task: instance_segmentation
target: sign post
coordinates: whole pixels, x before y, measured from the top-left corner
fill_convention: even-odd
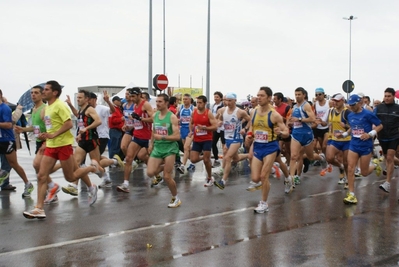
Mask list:
[[[162,74],[158,74],[154,76],[153,81],[153,86],[154,86],[156,90],[162,91],[166,89],[168,86],[168,79],[166,75]]]

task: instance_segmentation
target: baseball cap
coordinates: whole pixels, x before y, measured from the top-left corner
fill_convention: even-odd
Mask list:
[[[333,94],[332,100],[337,101],[345,100],[344,96],[342,94],[338,93],[334,95]]]
[[[348,104],[351,105],[353,105],[359,103],[361,101],[361,97],[359,95],[355,94],[354,94],[350,96],[348,100]]]
[[[362,98],[366,95],[364,93],[360,92],[356,94],[361,98]]]
[[[316,88],[315,91],[315,93],[323,93],[324,94],[325,93],[323,88]]]
[[[90,94],[89,98],[93,99],[97,99],[97,95],[93,92],[90,92]]]
[[[227,93],[226,95],[226,99],[232,99],[236,100],[237,98],[237,97],[235,93],[229,92],[231,93]]]
[[[141,93],[141,89],[138,87],[135,87],[127,89],[130,95],[140,95]]]
[[[112,99],[112,101],[121,101],[121,98],[118,96],[114,96]]]

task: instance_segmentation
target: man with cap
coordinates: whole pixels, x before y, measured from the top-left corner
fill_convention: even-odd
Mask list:
[[[224,189],[226,183],[231,169],[232,162],[236,163],[244,159],[248,158],[248,154],[238,154],[238,149],[242,146],[243,140],[243,136],[250,125],[246,126],[247,128],[242,128],[242,124],[244,121],[249,122],[250,118],[247,112],[237,107],[236,104],[237,97],[235,93],[226,93],[226,99],[227,105],[219,109],[218,112],[219,126],[223,125],[224,129],[224,135],[226,143],[226,149],[224,150],[222,168],[223,172],[223,176],[221,180],[215,181],[215,185],[220,189]]]
[[[347,158],[351,136],[349,135],[343,138],[338,138],[339,134],[345,132],[349,129],[348,116],[351,112],[348,108],[345,107],[345,99],[342,94],[338,93],[333,96],[331,100],[335,102],[335,107],[331,109],[328,115],[328,124],[330,125],[330,129],[329,133],[330,139],[328,140],[326,154],[327,162],[339,168],[340,172],[340,176],[338,184],[345,184],[345,188],[347,185],[347,180],[345,174],[348,170]],[[343,161],[342,163],[338,161],[337,156],[338,154],[342,154]]]
[[[348,116],[348,120],[350,127],[348,131],[341,133],[337,133],[337,138],[346,138],[351,132],[351,137],[348,155],[348,181],[349,191],[346,198],[342,201],[346,204],[357,204],[357,199],[354,193],[355,169],[357,162],[360,161],[361,174],[364,176],[371,174],[375,169],[378,177],[381,173],[381,168],[378,159],[374,159],[372,164],[370,164],[373,148],[373,138],[383,127],[379,118],[373,113],[363,108],[362,107],[362,100],[360,96],[354,94],[349,97],[348,103],[352,112]],[[373,124],[375,127],[373,130]]]
[[[379,186],[382,190],[388,193],[390,192],[390,182],[393,175],[394,169],[394,158],[399,145],[399,122],[398,118],[399,112],[399,105],[395,103],[395,90],[392,88],[387,88],[384,93],[384,101],[380,104],[375,107],[374,112],[381,121],[384,128],[378,133],[378,139],[385,159],[386,169],[386,181]]]
[[[133,160],[137,157],[144,162],[147,163],[148,157],[148,148],[152,133],[152,123],[153,109],[148,101],[141,98],[141,91],[139,87],[135,87],[130,90],[129,91],[132,101],[134,105],[133,112],[129,116],[133,121],[133,128],[134,126],[133,136],[129,145],[128,146],[127,153],[125,159],[126,162],[124,170],[124,183],[117,187],[117,191],[126,193],[130,193],[129,182],[129,178],[131,173]],[[155,178],[154,183],[158,184],[163,178]],[[140,149],[145,148],[144,151]]]

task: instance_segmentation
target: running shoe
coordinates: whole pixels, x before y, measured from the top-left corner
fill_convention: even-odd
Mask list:
[[[237,152],[239,154],[244,154],[245,152],[245,148],[244,147],[240,147]]]
[[[219,167],[221,165],[219,161],[218,160],[214,160],[212,167],[213,168]]]
[[[225,181],[222,179],[218,180],[220,181],[214,181],[214,185],[218,187],[219,189],[223,190],[225,187]]]
[[[268,210],[268,206],[267,202],[260,201],[258,205],[254,210],[255,213],[264,213],[268,211],[269,209]]]
[[[67,194],[69,194],[73,196],[78,196],[78,191],[77,187],[76,187],[69,183],[68,186],[64,187],[62,187],[62,191]]]
[[[48,205],[51,204],[55,204],[59,202],[58,196],[56,194],[55,196],[52,200],[48,200],[47,197],[44,201],[44,204]]]
[[[274,173],[277,179],[280,179],[281,175],[279,168],[276,164],[273,164],[272,168],[274,169],[275,173]]]
[[[355,177],[362,177],[361,173],[359,168],[356,168],[355,171]]]
[[[290,175],[288,178],[286,178],[284,182],[285,186],[285,193],[288,194],[292,192],[294,187],[293,186],[292,179]]]
[[[295,175],[294,178],[294,185],[299,185],[301,182],[300,177],[297,175]]]
[[[380,165],[380,163],[378,159],[373,159],[372,163],[373,162],[375,166],[376,175],[379,176],[381,175],[382,169]]]
[[[104,179],[100,185],[99,184],[99,188],[111,188],[112,186],[112,181],[110,180]]]
[[[221,167],[218,171],[211,173],[214,175],[220,178],[222,178],[224,173],[223,169]]]
[[[132,164],[131,173],[132,173],[138,168],[139,164],[135,161],[133,161]]]
[[[191,171],[191,172],[195,171],[195,167],[196,168],[194,164],[190,164],[188,168],[187,166],[187,171]]]
[[[176,208],[180,206],[181,205],[181,201],[180,199],[176,197],[172,197],[172,198],[169,204],[168,203],[168,208]]]
[[[4,182],[9,178],[10,173],[4,170],[1,170],[0,173],[0,187],[3,186]]]
[[[207,178],[205,183],[204,186],[205,187],[210,187],[214,185],[214,180],[211,176],[211,178]]]
[[[101,179],[104,174],[104,170],[97,161],[98,160],[92,159],[91,162],[91,166],[95,167],[96,170],[93,172],[98,175],[99,179],[100,177]]]
[[[117,165],[121,168],[125,167],[124,166],[124,163],[121,159],[119,155],[115,154],[113,157],[113,160],[114,158],[117,162]]]
[[[303,161],[303,172],[305,173],[309,170],[310,160],[308,158],[304,158]]]
[[[262,183],[261,181],[257,183],[256,183],[252,181],[251,180],[249,187],[245,190],[252,192],[258,190],[260,190],[262,187]]]
[[[98,187],[94,184],[92,184],[91,188],[90,186],[89,199],[89,204],[90,206],[94,204],[96,202],[97,198]]]
[[[176,168],[180,173],[180,174],[184,174],[185,172],[185,167],[182,163],[180,166]]]
[[[326,169],[322,169],[320,172],[320,176],[325,176],[325,175],[327,172],[327,167]]]
[[[127,193],[131,192],[130,191],[129,186],[124,183],[122,184],[118,186],[117,186],[116,190],[117,188],[117,191]]]
[[[322,168],[325,169],[327,168],[327,163],[325,155],[322,153],[321,153],[318,155],[322,158],[321,159],[320,163]]]
[[[23,212],[24,217],[28,219],[33,219],[37,218],[38,219],[42,219],[46,218],[46,217],[45,213],[43,209],[40,209],[35,207],[34,209],[28,212],[28,211]]]
[[[349,192],[348,193],[346,198],[344,198],[343,202],[346,204],[357,204],[357,199],[355,195],[353,193]]]
[[[338,184],[342,185],[343,184],[347,183],[347,178],[345,177],[341,178],[340,178],[338,182]]]
[[[345,177],[345,169],[340,167],[339,169],[340,175],[339,177],[340,179]]]
[[[31,193],[34,189],[34,187],[32,183],[30,181],[27,185],[26,183],[25,186],[24,191],[22,195],[23,198],[28,197],[32,196],[31,195]]]
[[[386,181],[382,184],[380,184],[379,188],[386,192],[387,193],[391,192],[390,191],[390,183]]]
[[[349,187],[347,179],[344,186],[344,189],[348,189]]]
[[[163,182],[163,178],[159,175],[158,175],[154,177],[152,181],[151,187],[157,186],[161,183]]]
[[[327,169],[327,171],[331,173],[333,169],[333,166],[330,164],[328,164]]]
[[[48,190],[45,200],[46,203],[47,201],[49,205],[56,197],[57,199],[57,203],[58,201],[57,193],[60,191],[60,188],[58,184],[56,183],[54,183],[54,186]]]

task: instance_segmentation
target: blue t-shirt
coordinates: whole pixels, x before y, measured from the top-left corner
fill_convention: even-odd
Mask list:
[[[0,122],[11,122],[12,124],[12,112],[10,108],[7,104],[3,103],[1,103],[0,106]],[[15,140],[14,134],[12,128],[8,129],[0,128],[0,142],[16,141]]]
[[[368,147],[373,146],[373,140],[372,138],[365,140],[361,140],[360,137],[363,133],[369,133],[372,129],[372,125],[378,126],[382,123],[379,118],[372,112],[363,108],[362,111],[358,113],[353,112],[349,113],[348,118],[348,122],[351,128],[351,145],[354,146]]]

